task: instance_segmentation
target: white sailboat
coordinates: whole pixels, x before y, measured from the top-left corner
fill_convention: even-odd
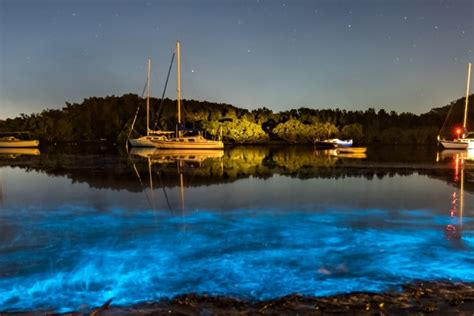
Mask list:
[[[150,119],[149,120],[150,96],[150,84],[151,78],[150,80],[151,68],[151,60],[152,59],[148,58],[147,77],[147,119],[146,117],[147,124],[146,131],[146,135],[138,138],[128,140],[132,147],[154,147],[152,141],[166,139],[171,132],[155,131],[150,129],[149,125]],[[132,125],[135,123],[135,119]]]
[[[223,149],[224,145],[222,141],[218,140],[209,140],[200,135],[188,136],[184,136],[183,131],[179,128],[182,126],[181,115],[181,93],[180,70],[180,43],[178,40],[176,43],[177,69],[177,113],[178,123],[176,131],[176,137],[168,139],[152,140],[154,147],[161,149]]]
[[[463,130],[464,132],[462,136],[450,141],[448,140],[441,140],[439,134],[438,137],[439,142],[445,149],[474,149],[474,133],[468,133],[467,130],[468,103],[469,101],[470,80],[471,70],[471,63],[468,63],[467,80],[465,103],[464,115],[463,124]]]

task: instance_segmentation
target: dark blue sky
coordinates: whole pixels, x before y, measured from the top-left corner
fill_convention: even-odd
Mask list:
[[[364,109],[370,107],[419,113],[447,103],[465,95],[466,63],[474,61],[474,0],[442,1],[434,0],[418,1],[414,0],[394,1],[372,0],[360,1],[208,0],[122,1],[102,0],[88,1],[66,0],[0,0],[0,118],[12,117],[22,113],[40,112],[44,108],[61,108],[66,101],[79,102],[90,96],[120,95],[130,92],[140,94],[145,82],[147,56],[153,59],[153,96],[160,95],[173,48],[177,38],[182,42],[182,57],[183,97],[229,103],[250,109],[265,106],[276,111],[298,107]],[[166,95],[175,99],[175,72]]]

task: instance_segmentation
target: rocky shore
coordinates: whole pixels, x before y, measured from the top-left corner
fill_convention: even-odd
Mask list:
[[[361,315],[474,315],[474,284],[443,282],[421,282],[404,285],[401,292],[373,293],[358,293],[344,294],[326,297],[311,297],[294,294],[273,300],[256,302],[241,300],[236,298],[189,294],[156,302],[148,302],[126,307],[114,306],[112,301],[99,308],[85,311],[62,314],[71,316],[88,315],[94,316],[103,315],[219,315],[314,315],[340,314]],[[47,312],[25,312],[21,313],[0,313],[0,315],[33,315],[52,314]]]

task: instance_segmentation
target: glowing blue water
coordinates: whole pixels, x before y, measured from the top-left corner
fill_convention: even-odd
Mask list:
[[[1,218],[4,223],[0,243],[0,311],[28,310],[32,309],[77,310],[86,304],[90,306],[100,305],[110,298],[119,306],[192,292],[230,295],[252,299],[266,299],[296,292],[311,295],[324,295],[354,291],[383,291],[413,280],[445,279],[474,281],[474,234],[471,217],[464,217],[462,240],[446,239],[444,227],[452,221],[448,216],[422,210],[392,211],[385,210],[327,209],[315,211],[263,209],[220,212],[200,210],[183,216],[173,216],[166,212],[146,211],[134,212],[121,209],[109,209],[104,212],[89,208],[80,208],[72,205],[56,209],[30,210],[23,208],[4,210]]]

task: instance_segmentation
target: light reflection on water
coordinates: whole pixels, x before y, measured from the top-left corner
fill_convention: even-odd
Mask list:
[[[154,211],[142,192],[91,189],[84,183],[71,184],[70,179],[3,167],[3,207],[0,212],[0,310],[29,310],[34,309],[79,310],[83,305],[96,306],[113,297],[113,304],[124,305],[192,292],[228,295],[252,299],[266,299],[294,293],[322,295],[355,291],[384,291],[414,280],[431,280],[448,279],[474,282],[474,257],[473,194],[465,192],[462,239],[446,239],[445,228],[449,223],[459,226],[459,219],[450,215],[452,187],[439,180],[416,174],[369,180],[362,178],[330,179],[300,179],[274,175],[267,179],[248,178],[225,184],[184,188],[185,209],[181,211],[179,187],[166,189],[172,210],[168,209],[161,187],[152,191]]]

